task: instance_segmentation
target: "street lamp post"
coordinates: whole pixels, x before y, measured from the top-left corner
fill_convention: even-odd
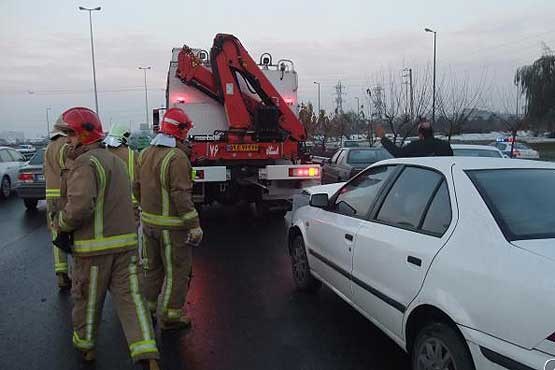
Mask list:
[[[149,125],[148,104],[147,82],[147,70],[150,70],[151,68],[150,66],[144,67],[140,67],[142,66],[138,67],[139,70],[143,70],[144,74],[144,78],[145,96],[145,109],[146,123],[148,127]]]
[[[318,87],[318,117],[320,116],[321,106],[321,102],[320,87],[321,87],[319,82],[314,81],[314,85],[315,83]]]
[[[99,114],[98,101],[97,89],[96,80],[95,59],[94,52],[93,29],[92,24],[92,11],[100,11],[101,7],[92,8],[88,8],[80,6],[78,10],[84,11],[88,11],[89,15],[90,33],[91,50],[92,58],[93,81],[94,88],[95,102],[96,113]]]
[[[434,34],[434,41],[433,46],[434,50],[433,75],[433,97],[432,116],[432,124],[435,124],[435,117],[436,95],[436,44],[437,32],[432,30],[428,28],[425,28],[425,32],[430,32]]]
[[[47,132],[47,139],[49,138],[50,134],[49,117],[49,111],[52,109],[49,107],[47,108],[46,109],[46,116]]]

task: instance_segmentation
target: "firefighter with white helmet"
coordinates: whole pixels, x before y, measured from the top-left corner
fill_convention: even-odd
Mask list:
[[[131,133],[128,127],[118,124],[111,125],[111,127],[106,137],[103,141],[107,148],[110,151],[124,161],[131,184],[134,182],[137,164],[138,155],[133,149],[129,147],[129,138]],[[138,202],[132,193],[132,200],[137,223],[139,219]]]
[[[62,171],[67,166],[67,160],[66,156],[67,152],[66,135],[55,127],[50,136],[50,140],[46,148],[44,155],[44,168],[43,168],[46,184],[47,221],[50,226],[50,220],[53,220],[63,205],[63,201],[60,190]],[[68,258],[66,253],[53,245],[54,268],[57,278],[57,284],[60,289],[69,289],[71,286],[71,281],[68,275]],[[57,234],[55,229],[51,229],[52,240],[56,240]]]
[[[143,229],[143,244],[144,294],[153,317],[160,306],[159,315],[162,329],[181,329],[189,326],[191,322],[190,318],[182,312],[184,306],[192,271],[192,247],[200,244],[203,234],[192,198],[192,168],[187,155],[188,148],[185,143],[188,133],[193,124],[184,111],[178,108],[171,108],[165,114],[161,122],[159,134],[151,141],[151,145],[142,151],[139,157],[139,166],[134,187],[134,191],[142,209],[141,218]]]
[[[72,313],[73,325],[73,345],[82,352],[84,360],[92,361],[95,357],[95,338],[106,293],[109,289],[129,345],[131,358],[148,369],[159,369],[157,362],[159,356],[150,316],[146,304],[140,292],[137,268],[137,236],[130,191],[130,184],[124,162],[102,147],[103,132],[101,123],[96,113],[87,108],[76,107],[65,111],[58,120],[56,127],[68,135],[69,148],[68,157],[73,160],[71,168],[62,183],[61,193],[67,200],[53,224],[60,234],[57,243],[63,248],[70,248],[74,256],[72,296],[74,304]]]

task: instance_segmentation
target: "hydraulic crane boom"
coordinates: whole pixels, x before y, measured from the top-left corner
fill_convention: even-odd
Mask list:
[[[290,140],[297,142],[305,140],[306,134],[303,125],[291,110],[283,98],[264,74],[236,37],[225,34],[217,34],[210,55],[212,71],[205,67],[191,51],[187,46],[179,53],[177,75],[182,81],[195,87],[222,103],[224,106],[230,132],[240,132],[242,136],[251,133],[253,141],[275,141],[282,142]],[[257,94],[258,99],[254,98],[241,90],[238,77],[243,77],[250,91]]]

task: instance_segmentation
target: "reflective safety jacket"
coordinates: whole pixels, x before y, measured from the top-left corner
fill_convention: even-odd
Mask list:
[[[142,151],[139,157],[138,166],[134,188],[135,196],[139,201],[142,210],[141,217],[142,223],[152,228],[182,230],[188,230],[199,226],[199,218],[192,199],[192,167],[183,149],[161,146],[150,146]]]
[[[123,160],[126,165],[128,175],[132,185],[135,180],[135,176],[137,164],[137,155],[135,151],[127,146],[122,145],[118,147],[112,147],[108,146],[108,150]],[[134,195],[132,194],[133,207],[138,207],[138,202]]]
[[[73,253],[79,256],[97,255],[121,252],[137,248],[137,236],[130,190],[130,183],[124,163],[116,156],[95,143],[88,146],[87,150],[75,159],[67,176],[62,183],[61,194],[67,198],[65,205],[58,218],[58,223],[61,231],[72,232],[74,240]]]
[[[68,145],[66,143],[66,139],[64,136],[60,135],[51,140],[47,146],[44,155],[43,168],[46,184],[46,191],[47,209],[49,214],[54,215],[60,210],[63,205],[60,197],[61,193],[60,189],[62,180],[62,171],[66,166],[66,158]]]

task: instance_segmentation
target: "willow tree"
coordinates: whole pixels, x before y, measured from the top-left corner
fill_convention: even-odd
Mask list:
[[[552,50],[544,45],[544,52],[542,56],[530,65],[523,66],[518,69],[515,75],[515,84],[517,84],[525,95],[527,106],[527,119],[537,127],[545,127],[552,133],[555,129],[555,55]]]

